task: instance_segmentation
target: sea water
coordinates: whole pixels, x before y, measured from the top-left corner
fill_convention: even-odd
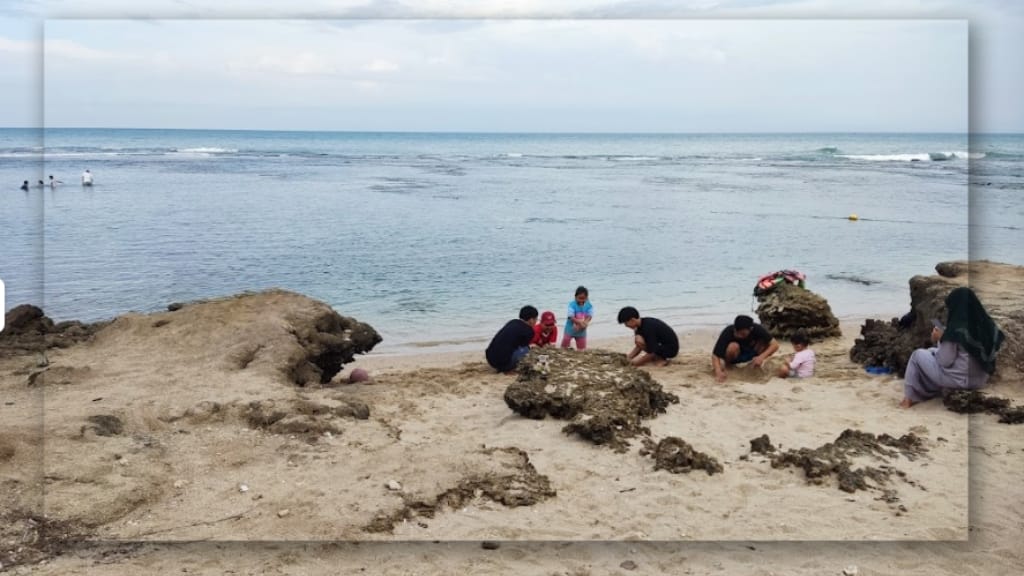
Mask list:
[[[793,268],[807,275],[807,287],[826,298],[839,318],[897,315],[909,308],[908,278],[931,273],[936,262],[970,257],[1024,264],[1021,218],[1024,213],[1024,136],[943,134],[555,134],[381,133],[86,129],[4,130],[0,131],[0,182],[2,186],[0,275],[7,287],[7,309],[24,302],[40,305],[53,319],[101,320],[126,312],[163,310],[168,303],[278,287],[309,295],[374,326],[385,338],[378,351],[406,351],[429,346],[483,348],[492,333],[527,303],[562,317],[577,285],[587,286],[597,313],[589,334],[593,338],[624,335],[615,313],[628,304],[681,330],[722,325],[753,308],[752,289],[760,275]],[[50,174],[64,184],[19,191],[22,181],[48,180]],[[89,168],[96,186],[82,188],[79,175]]]

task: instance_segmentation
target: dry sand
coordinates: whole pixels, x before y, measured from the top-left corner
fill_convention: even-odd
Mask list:
[[[515,377],[495,374],[482,362],[482,352],[360,357],[325,387],[297,388],[276,367],[289,353],[290,323],[311,305],[306,298],[274,294],[273,314],[242,299],[227,299],[202,310],[122,317],[88,343],[49,352],[50,366],[38,377],[35,357],[0,358],[0,472],[6,521],[4,553],[31,537],[42,511],[57,533],[86,539],[31,567],[36,574],[202,573],[535,574],[838,574],[854,564],[860,574],[1015,574],[1023,571],[1024,443],[1019,426],[999,425],[991,415],[964,416],[947,411],[938,400],[900,411],[901,381],[891,376],[870,376],[847,359],[858,324],[843,324],[844,337],[815,344],[819,370],[813,379],[782,380],[755,369],[738,369],[721,385],[711,376],[708,353],[714,332],[682,332],[682,354],[668,367],[648,369],[653,378],[681,401],[645,424],[655,439],[676,435],[723,463],[723,473],[657,471],[637,439],[624,454],[562,433],[563,421],[526,419],[511,412],[502,396]],[[875,489],[843,493],[833,476],[816,485],[794,468],[773,468],[765,455],[751,453],[749,441],[765,433],[781,449],[813,448],[834,440],[846,429],[920,437],[927,451],[914,460],[902,455],[857,458],[857,465],[890,466],[904,474]],[[1020,380],[1003,378],[989,392],[1024,403]],[[591,347],[626,352],[631,343],[624,329],[622,338],[592,343]],[[373,384],[342,384],[357,366],[373,374]],[[480,549],[483,540],[503,541],[496,550]],[[240,364],[239,353],[261,350]]]

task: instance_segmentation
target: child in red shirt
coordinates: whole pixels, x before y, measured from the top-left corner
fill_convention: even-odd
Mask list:
[[[541,321],[534,326],[534,336],[530,343],[531,346],[535,346],[542,347],[548,344],[555,344],[557,340],[557,332],[556,321],[554,313],[550,311],[545,311],[541,316]]]

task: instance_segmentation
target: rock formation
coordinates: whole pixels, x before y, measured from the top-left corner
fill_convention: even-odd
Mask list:
[[[641,421],[665,412],[668,404],[680,402],[678,396],[666,392],[646,371],[630,366],[624,354],[598,351],[580,352],[546,348],[532,350],[520,364],[518,379],[505,390],[505,403],[515,412],[529,418],[542,419],[548,416],[571,421],[562,430],[569,434],[577,434],[597,444],[605,444],[623,452],[628,446],[627,438],[650,434]]]
[[[1024,278],[1024,267],[985,261],[954,261],[936,264],[937,275],[928,276],[918,275],[910,279],[911,310],[903,327],[897,318],[886,321],[868,319],[861,329],[861,337],[857,339],[850,353],[851,360],[866,366],[886,366],[902,377],[911,353],[917,348],[930,346],[931,319],[946,320],[945,298],[953,288],[970,285],[989,313],[1007,336],[997,360],[997,376],[1004,375],[1009,371],[1018,372],[1024,369],[1024,303],[1020,296]]]
[[[804,288],[782,282],[769,292],[758,297],[759,305],[756,312],[761,323],[778,339],[787,339],[798,331],[803,331],[812,341],[841,335],[838,319],[834,316],[826,299]]]
[[[98,330],[105,326],[105,322],[87,324],[77,321],[70,321],[55,323],[38,307],[27,304],[22,304],[5,313],[5,323],[3,331],[0,331],[0,352],[15,353],[43,352],[48,348],[63,348],[89,339]]]

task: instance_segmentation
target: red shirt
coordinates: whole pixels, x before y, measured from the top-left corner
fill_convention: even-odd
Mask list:
[[[557,340],[557,333],[558,331],[557,326],[550,326],[550,333],[546,338],[542,332],[544,325],[537,323],[539,324],[534,325],[534,335],[530,343],[532,345],[542,346],[546,344],[554,344]]]

